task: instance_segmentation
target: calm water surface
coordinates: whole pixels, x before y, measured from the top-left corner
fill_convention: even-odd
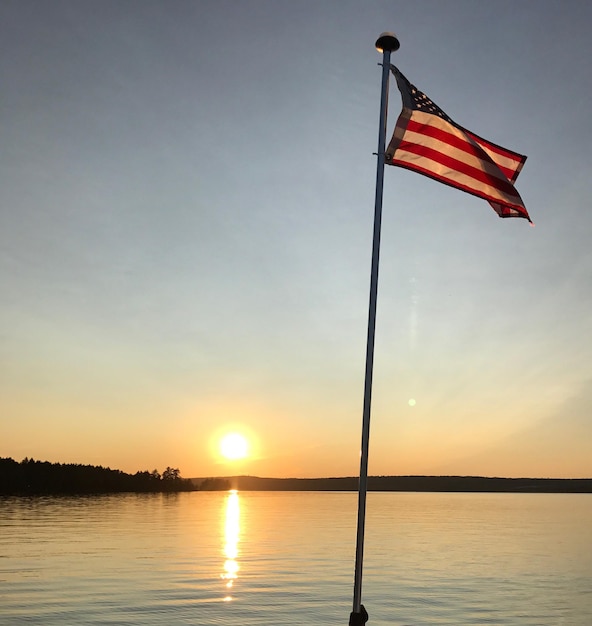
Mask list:
[[[0,624],[5,625],[223,625],[347,625],[351,609],[357,496],[352,493],[200,492],[164,495],[116,495],[93,497],[0,498]],[[363,600],[370,614],[369,625],[468,624],[592,626],[592,494],[481,494],[373,493],[368,495]]]

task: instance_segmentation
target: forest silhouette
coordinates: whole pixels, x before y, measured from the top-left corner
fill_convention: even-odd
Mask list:
[[[141,471],[131,474],[100,466],[53,463],[26,458],[19,462],[9,458],[0,458],[0,494],[7,495],[77,494],[129,492],[170,492],[193,491],[197,488],[191,480],[182,478],[178,468],[168,467],[161,473],[156,470],[148,471]]]

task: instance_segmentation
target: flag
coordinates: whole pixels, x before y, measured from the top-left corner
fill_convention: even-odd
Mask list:
[[[523,202],[514,185],[525,161],[526,157],[487,141],[457,124],[429,98],[408,81],[396,67],[391,65],[391,70],[395,77],[402,96],[403,107],[385,156],[385,164],[407,168],[464,191],[487,200],[500,217],[521,217],[531,221]]]

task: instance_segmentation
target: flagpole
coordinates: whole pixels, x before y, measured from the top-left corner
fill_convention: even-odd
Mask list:
[[[368,465],[369,438],[375,334],[380,243],[384,172],[388,91],[391,52],[399,49],[400,43],[394,34],[386,32],[381,34],[376,43],[376,49],[383,52],[382,67],[382,80],[378,143],[374,222],[367,339],[363,411],[358,503],[357,535],[355,569],[353,603],[353,611],[350,616],[350,626],[363,626],[369,618],[361,602],[362,577]]]

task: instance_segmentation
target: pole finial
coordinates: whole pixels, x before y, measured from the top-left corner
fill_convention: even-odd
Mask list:
[[[390,51],[395,51],[399,49],[400,43],[398,39],[393,32],[383,32],[377,40],[375,44],[376,48],[379,52]]]

